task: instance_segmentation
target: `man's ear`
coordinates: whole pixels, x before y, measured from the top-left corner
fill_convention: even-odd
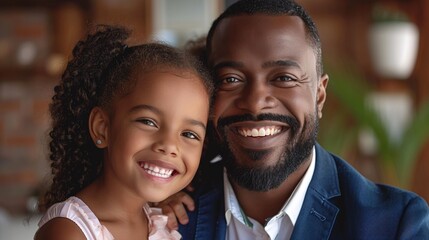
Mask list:
[[[326,92],[329,79],[329,77],[327,74],[323,74],[320,78],[318,82],[317,91],[317,98],[316,102],[318,111],[318,117],[319,119],[322,118],[322,112],[323,108],[326,98],[327,93]]]
[[[107,147],[108,135],[108,125],[109,121],[107,113],[100,108],[96,107],[91,110],[89,118],[89,129],[91,137],[95,144],[98,148],[103,148]]]

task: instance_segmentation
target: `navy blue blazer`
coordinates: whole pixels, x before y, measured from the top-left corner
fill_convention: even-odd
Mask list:
[[[325,150],[316,143],[316,162],[314,174],[306,194],[302,207],[292,234],[291,239],[403,239],[429,239],[429,209],[425,200],[413,193],[388,186],[373,183],[361,175],[351,166],[343,160]],[[195,191],[193,195],[197,209],[188,213],[190,220],[188,224],[179,226],[179,231],[182,235],[184,240],[193,239],[207,240],[212,239],[225,239],[226,229],[223,188],[223,173],[221,164],[211,164],[210,171],[211,181]]]

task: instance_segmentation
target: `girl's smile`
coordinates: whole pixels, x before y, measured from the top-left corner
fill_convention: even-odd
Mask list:
[[[175,170],[174,169],[170,169],[157,166],[158,165],[149,164],[145,162],[140,162],[140,167],[144,169],[146,173],[147,173],[153,176],[161,178],[166,179],[170,178]]]

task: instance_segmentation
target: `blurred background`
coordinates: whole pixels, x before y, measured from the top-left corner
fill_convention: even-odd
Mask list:
[[[328,98],[320,125],[319,142],[328,149],[346,159],[364,175],[374,181],[393,185],[414,191],[429,201],[429,188],[425,186],[429,179],[429,51],[429,0],[296,0],[306,8],[318,26],[322,41],[325,69],[330,76]],[[161,40],[180,47],[188,40],[204,35],[208,30],[212,21],[223,9],[234,1],[220,0],[1,0],[0,5],[0,239],[31,239],[37,228],[36,224],[40,216],[36,210],[38,196],[49,183],[48,147],[47,149],[49,123],[48,106],[53,93],[53,87],[59,79],[73,47],[91,28],[100,23],[125,25],[133,30],[131,45],[154,39]]]

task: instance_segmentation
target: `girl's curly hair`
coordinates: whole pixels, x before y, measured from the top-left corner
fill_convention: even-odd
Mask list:
[[[102,170],[103,150],[96,147],[90,136],[88,122],[90,112],[94,107],[99,106],[108,111],[112,101],[132,91],[136,78],[132,75],[137,71],[149,71],[161,67],[190,71],[201,79],[206,87],[209,99],[214,92],[210,75],[204,66],[191,55],[172,47],[159,43],[149,43],[127,48],[125,42],[131,33],[126,28],[100,25],[94,33],[88,35],[86,39],[77,43],[73,51],[73,57],[69,62],[60,82],[54,89],[54,93],[50,107],[50,112],[52,120],[52,127],[49,135],[51,139],[49,144],[50,152],[49,156],[53,177],[51,186],[39,202],[39,210],[44,211],[55,203],[62,201],[75,194],[87,186],[97,178]]]

